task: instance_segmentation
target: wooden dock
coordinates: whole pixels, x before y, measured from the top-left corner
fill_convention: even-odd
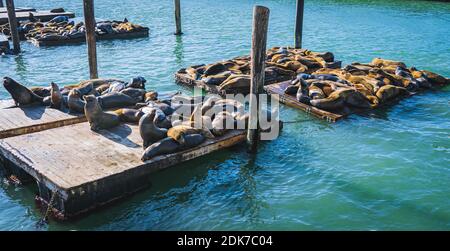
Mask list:
[[[28,20],[30,13],[36,18],[41,20],[42,22],[46,22],[52,19],[57,16],[66,16],[70,18],[74,18],[75,14],[71,12],[53,13],[49,11],[32,11],[24,10],[26,11],[21,11],[17,12],[16,10],[16,17],[18,21],[27,20]],[[0,13],[0,25],[3,24],[8,23],[8,17],[7,13],[1,12]]]
[[[33,12],[37,10],[35,8],[23,7],[16,7],[15,10],[16,14],[18,12]],[[0,13],[7,13],[7,8],[5,7],[0,7]]]
[[[335,122],[345,117],[345,114],[338,114],[322,110],[312,106],[302,103],[297,100],[295,96],[286,94],[285,95],[284,91],[289,84],[290,86],[290,81],[284,81],[286,82],[277,83],[265,86],[264,88],[266,92],[276,98],[279,102],[287,105],[304,111],[309,114],[311,114],[321,119],[326,120],[330,122]]]
[[[137,125],[123,124],[111,130],[103,130],[97,133],[92,131],[82,115],[76,116],[45,107],[15,108],[6,108],[13,104],[11,100],[0,101],[0,126],[1,130],[0,149],[0,164],[6,168],[8,173],[20,178],[22,182],[36,181],[39,189],[39,195],[35,199],[45,207],[53,195],[53,216],[59,219],[65,219],[73,217],[99,207],[126,196],[148,186],[151,173],[210,153],[245,141],[245,131],[241,130],[232,131],[221,137],[206,140],[203,144],[187,150],[171,154],[156,157],[146,162],[141,162],[142,148],[142,142]]]
[[[0,139],[36,132],[49,129],[86,121],[84,114],[73,115],[54,109],[42,106],[38,106],[21,108],[6,108],[14,105],[12,100],[0,100]]]
[[[124,39],[130,39],[144,37],[148,37],[149,35],[149,28],[144,28],[144,29],[140,31],[128,32],[124,33],[106,34],[98,36],[96,36],[97,41],[103,40]],[[36,46],[38,47],[49,46],[58,46],[76,44],[84,43],[86,42],[86,38],[84,37],[80,37],[82,38],[69,39],[50,41],[40,41],[34,38],[29,40],[31,42]]]

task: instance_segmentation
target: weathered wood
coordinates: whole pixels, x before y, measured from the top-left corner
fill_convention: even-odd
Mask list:
[[[64,212],[65,217],[71,217],[98,207],[120,198],[124,197],[149,185],[149,178],[151,173],[212,152],[221,149],[232,146],[245,140],[245,131],[232,131],[221,137],[207,140],[199,146],[180,152],[156,157],[146,162],[140,160],[142,153],[142,142],[137,125],[123,124],[113,129],[96,132],[91,131],[88,122],[72,125],[6,139],[0,140],[0,154],[8,161],[24,170],[49,191],[56,191],[58,198],[62,203],[58,209]]]
[[[175,35],[182,35],[181,20],[181,11],[180,0],[174,0],[175,10],[175,16],[176,30]]]
[[[259,138],[259,117],[258,115],[260,107],[259,102],[259,94],[263,93],[263,88],[265,81],[265,72],[266,50],[267,35],[269,16],[270,12],[268,8],[261,6],[254,6],[253,19],[252,41],[251,56],[251,74],[250,95],[249,109],[250,111],[249,126],[247,134],[247,141],[249,145],[249,149],[252,153],[256,151]]]
[[[6,0],[6,5],[7,9],[10,32],[13,43],[13,53],[18,54],[20,51],[20,43],[19,36],[17,28],[17,22],[15,9],[14,4],[14,0]]]
[[[30,12],[36,18],[44,22],[48,21],[57,16],[66,16],[70,18],[71,18],[75,17],[74,13],[70,12],[56,13],[52,13],[49,11],[21,11],[17,12],[16,10],[16,19],[19,21],[28,20],[29,18]],[[7,13],[0,13],[0,25],[3,24],[8,23],[8,17]]]
[[[106,40],[121,39],[131,39],[135,38],[148,37],[149,35],[149,29],[147,28],[145,29],[140,31],[136,31],[123,33],[105,34],[100,36],[96,35],[96,41]],[[80,38],[70,39],[51,41],[40,41],[34,38],[29,40],[31,42],[36,46],[38,47],[51,46],[56,46],[67,45],[85,43],[86,41],[86,37],[82,37]]]
[[[322,110],[312,106],[299,102],[294,96],[290,95],[284,93],[284,91],[289,84],[290,86],[290,81],[289,81],[268,85],[264,87],[267,93],[271,95],[281,103],[285,104],[294,108],[300,109],[321,119],[326,120],[330,122],[335,122],[345,117],[346,116],[342,114],[338,114]]]
[[[86,31],[86,37],[88,53],[88,57],[90,73],[90,78],[93,79],[98,78],[97,63],[96,43],[95,28],[96,24],[95,20],[93,0],[83,0],[84,10],[85,23]]]
[[[32,133],[58,127],[60,127],[77,123],[85,122],[86,118],[83,114],[73,115],[54,109],[42,106],[37,106],[18,108],[8,108],[14,105],[13,100],[0,100],[0,139],[26,134]]]
[[[302,37],[303,25],[304,5],[304,0],[297,0],[296,9],[296,14],[295,33],[295,48],[300,49],[302,46]]]

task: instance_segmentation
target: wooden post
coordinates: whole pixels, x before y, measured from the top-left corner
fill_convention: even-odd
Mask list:
[[[88,52],[88,56],[90,73],[90,78],[93,79],[98,78],[97,63],[96,43],[95,28],[96,25],[94,13],[94,7],[93,0],[83,0],[84,6],[85,27],[86,29],[86,39]]]
[[[304,0],[297,0],[296,11],[296,16],[295,35],[295,48],[300,49],[302,46],[302,36],[303,24],[304,4]]]
[[[181,15],[180,0],[174,0],[175,10],[175,14],[176,30],[175,35],[180,35],[184,33],[182,33],[181,24]]]
[[[9,23],[11,36],[13,43],[13,53],[16,54],[20,52],[20,45],[19,36],[17,28],[17,22],[16,15],[15,11],[14,0],[6,0],[6,6],[8,15],[8,19]]]
[[[247,133],[247,141],[249,145],[249,151],[255,153],[257,148],[257,144],[259,140],[259,106],[259,94],[263,93],[263,89],[265,78],[265,71],[266,49],[269,14],[270,12],[268,8],[261,6],[255,6],[253,13],[252,47],[251,50],[251,73],[250,96],[249,108],[250,110],[249,127]]]

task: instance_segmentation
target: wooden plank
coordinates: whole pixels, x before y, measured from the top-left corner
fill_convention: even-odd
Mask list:
[[[15,10],[16,14],[18,12],[32,12],[37,10],[35,8],[23,7],[16,7]],[[0,7],[0,13],[7,13],[7,11],[6,7]]]
[[[268,94],[270,94],[281,103],[285,104],[294,108],[300,109],[317,117],[326,120],[330,122],[335,122],[345,117],[346,116],[342,114],[338,114],[322,110],[312,106],[299,102],[294,96],[290,95],[284,93],[284,91],[289,84],[290,86],[290,81],[284,81],[286,82],[277,83],[265,86],[264,88]]]
[[[37,106],[17,108],[19,107],[9,108],[15,103],[11,100],[0,100],[0,139],[19,135],[32,133],[53,128],[84,122],[86,121],[84,114],[73,115],[58,110],[43,106]]]
[[[221,137],[207,140],[199,146],[184,151],[156,157],[143,163],[140,159],[143,152],[142,142],[137,125],[123,124],[113,129],[96,132],[91,131],[88,123],[80,123],[72,125],[39,132],[0,140],[0,153],[3,157],[29,174],[52,191],[57,191],[59,197],[65,201],[65,215],[70,217],[103,205],[132,193],[147,186],[149,174],[169,167],[210,153],[214,151],[235,145],[245,140],[245,131],[241,130],[232,131]]]
[[[96,40],[99,41],[103,40],[124,39],[131,39],[135,38],[148,37],[149,35],[149,29],[145,27],[143,30],[123,33],[109,34],[100,35],[96,35]],[[38,47],[49,46],[75,45],[78,44],[87,42],[85,37],[81,37],[81,38],[70,39],[51,41],[40,41],[36,39],[30,39],[29,41],[34,45]]]
[[[71,12],[53,13],[49,11],[24,11],[20,12],[16,12],[16,17],[18,21],[27,20],[28,20],[29,16],[31,12],[35,18],[39,19],[43,22],[49,21],[53,18],[57,16],[66,16],[70,18],[74,18],[75,17],[74,13]],[[0,24],[4,24],[8,22],[8,15],[5,13],[0,13]]]

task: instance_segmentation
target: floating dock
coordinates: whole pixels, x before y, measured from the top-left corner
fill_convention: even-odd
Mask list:
[[[148,37],[149,35],[149,28],[145,27],[143,27],[143,29],[139,31],[135,31],[122,33],[107,34],[101,35],[96,35],[97,42],[98,41],[102,40],[125,39],[130,39],[144,37]],[[32,42],[35,46],[39,47],[48,46],[57,46],[75,44],[84,43],[86,40],[85,36],[80,38],[70,39],[66,39],[50,41],[40,41],[36,39],[33,38],[28,41]]]
[[[330,122],[335,122],[345,117],[345,114],[339,114],[326,111],[316,108],[316,107],[305,104],[298,101],[295,96],[283,93],[286,87],[290,85],[290,81],[284,81],[284,82],[272,84],[270,85],[264,86],[265,91],[276,99],[281,103],[304,111],[309,114],[311,114],[321,119],[326,120]]]
[[[59,219],[65,219],[73,217],[99,207],[126,196],[148,186],[151,173],[207,154],[245,141],[245,130],[235,130],[214,139],[208,139],[199,146],[183,151],[157,157],[145,162],[140,161],[143,151],[142,142],[137,125],[123,124],[115,128],[98,132],[91,131],[88,123],[83,121],[83,116],[74,117],[50,108],[32,107],[27,111],[17,108],[3,108],[12,105],[12,101],[2,101],[0,126],[5,136],[0,142],[0,163],[7,168],[7,171],[22,180],[36,181],[39,188],[39,195],[35,199],[45,207],[51,200],[53,216]],[[72,125],[63,125],[69,121]],[[29,130],[22,130],[25,126]]]
[[[7,108],[14,106],[13,100],[0,100],[0,139],[31,133],[67,125],[84,122],[86,121],[84,114],[73,115],[54,109],[42,106],[38,106],[19,108]]]
[[[18,12],[33,12],[37,10],[35,8],[23,7],[16,7],[15,10],[16,14]],[[0,14],[3,13],[7,13],[7,8],[5,7],[0,7]]]
[[[75,14],[71,12],[52,13],[52,12],[45,10],[47,11],[40,11],[32,10],[34,11],[24,10],[20,10],[20,8],[17,8],[21,11],[16,11],[16,15],[17,21],[28,20],[30,15],[30,12],[36,19],[40,19],[43,23],[49,21],[55,17],[60,16],[66,16],[70,18],[74,18]],[[7,23],[8,23],[8,14],[5,12],[0,12],[0,25]],[[1,8],[0,10],[3,9],[5,8]]]

